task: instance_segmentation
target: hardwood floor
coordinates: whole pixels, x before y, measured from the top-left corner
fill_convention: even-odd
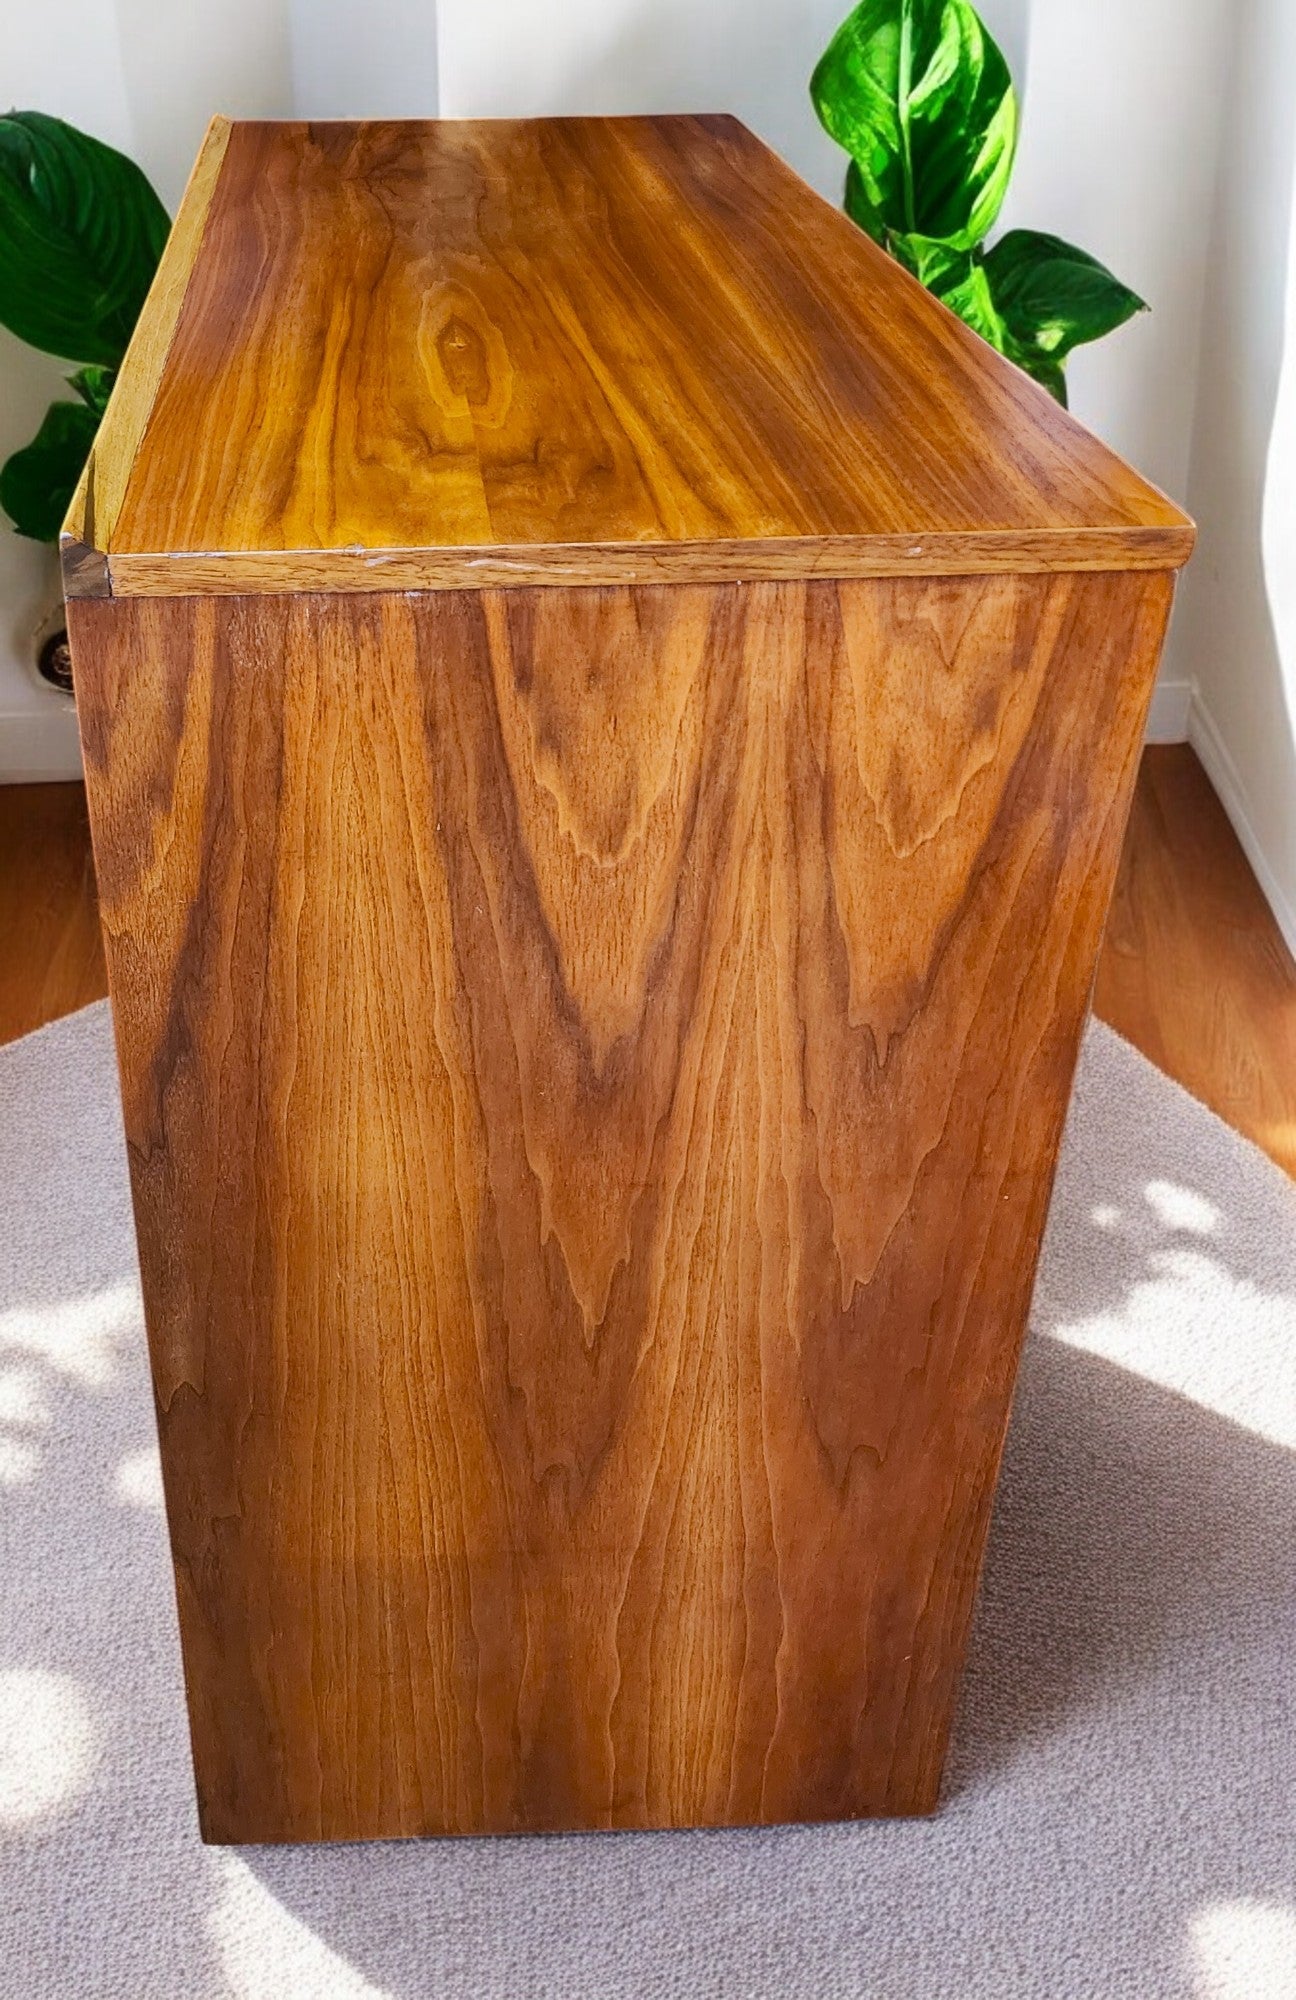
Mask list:
[[[12,1040],[104,995],[107,989],[84,791],[80,783],[0,786],[0,1043]]]
[[[1296,1176],[1296,968],[1206,775],[1187,745],[1149,747],[1144,755],[1095,991],[1095,1011],[1160,1066]],[[78,784],[0,787],[0,1044],[101,996],[106,989],[83,791]]]
[[[1095,991],[1095,1011],[1169,1074],[1296,1176],[1296,968],[1218,798],[1191,748],[1176,744],[1145,749]]]

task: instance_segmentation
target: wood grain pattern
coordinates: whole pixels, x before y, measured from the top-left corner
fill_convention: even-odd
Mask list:
[[[765,1821],[927,1810],[934,1801],[1061,1122],[1170,595],[1170,576],[1141,574],[74,603],[72,628],[205,1834],[242,1840]]]
[[[105,552],[111,543],[129,477],[146,428],[204,230],[209,206],[232,129],[228,120],[217,116],[210,123],[111,398],[74,494],[59,540],[65,596],[110,594]]]
[[[115,518],[94,523],[103,562],[96,578],[73,569],[72,586],[124,594],[300,589],[454,588],[500,582],[693,580],[987,569],[1172,567],[1187,558],[1194,530],[1182,514],[976,336],[730,117],[233,126],[215,183],[182,212],[180,230],[194,262],[160,379],[131,392],[152,409]]]
[[[751,580],[843,580],[865,576],[1014,574],[1126,570],[1164,570],[1170,561],[1185,561],[1193,543],[1191,529],[1172,542],[1164,529],[1063,530],[1048,539],[1002,532],[662,544],[537,544],[524,554],[513,548],[347,551],[340,564],[331,551],[242,551],[218,555],[166,554],[121,555],[112,559],[112,584],[116,595],[277,595],[291,590],[353,592],[525,586],[642,584],[656,582],[724,583]],[[85,587],[79,595],[112,594]]]

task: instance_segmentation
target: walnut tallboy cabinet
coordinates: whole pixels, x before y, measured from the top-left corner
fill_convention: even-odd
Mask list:
[[[220,1842],[701,1825],[923,1812],[935,1801],[1060,1132],[1165,622],[1191,523],[943,308],[729,117],[212,126],[64,536],[64,561],[203,1831]]]

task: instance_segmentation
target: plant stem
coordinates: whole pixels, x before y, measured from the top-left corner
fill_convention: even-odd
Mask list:
[[[898,110],[902,142],[901,155],[906,232],[913,233],[916,228],[913,168],[910,139],[910,98],[913,54],[912,0],[902,0],[900,36],[898,89]]]

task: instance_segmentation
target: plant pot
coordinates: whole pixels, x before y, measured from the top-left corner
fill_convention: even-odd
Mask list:
[[[69,698],[73,697],[73,682],[71,656],[68,641],[65,605],[61,597],[47,610],[33,631],[31,658],[37,674],[43,682]]]

